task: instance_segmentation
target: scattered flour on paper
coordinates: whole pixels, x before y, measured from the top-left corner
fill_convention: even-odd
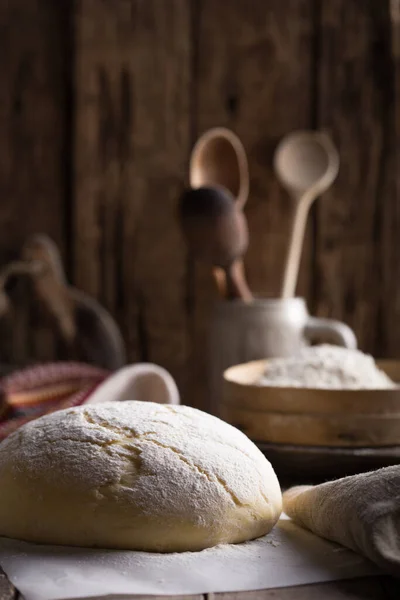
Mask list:
[[[257,383],[261,386],[286,387],[324,389],[390,389],[398,387],[376,364],[373,357],[358,350],[354,350],[326,344],[303,348],[298,355],[286,358],[276,358],[268,360],[268,365],[263,376]]]
[[[252,541],[236,545],[222,545],[197,552],[163,554],[142,552],[103,550],[35,545],[8,539],[0,538],[0,563],[11,580],[18,588],[27,600],[63,600],[70,598],[94,597],[99,598],[120,595],[182,595],[240,591],[282,587],[376,574],[378,570],[367,560],[351,551],[322,539],[282,518],[269,535]]]

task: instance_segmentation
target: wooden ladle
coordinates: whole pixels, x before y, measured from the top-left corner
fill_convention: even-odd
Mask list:
[[[295,293],[306,224],[310,208],[315,199],[323,193],[331,186],[337,175],[339,167],[339,155],[331,139],[325,133],[310,131],[296,131],[283,138],[277,147],[274,158],[274,168],[277,176],[281,183],[292,197],[295,203],[295,207],[288,250],[285,265],[281,297],[286,298],[293,297]]]
[[[245,301],[252,301],[252,296],[240,267],[240,261],[248,246],[248,228],[243,212],[239,210],[231,193],[222,187],[203,187],[196,189],[187,189],[180,199],[179,214],[184,235],[189,246],[198,259],[210,264],[221,268],[225,273],[227,289],[226,296],[230,299],[239,298]]]

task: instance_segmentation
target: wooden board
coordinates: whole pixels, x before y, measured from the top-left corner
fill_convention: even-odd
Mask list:
[[[0,265],[15,257],[27,235],[44,230],[58,242],[64,251],[68,234],[67,199],[69,177],[68,114],[67,102],[69,77],[68,48],[69,41],[68,6],[67,1],[47,2],[35,0],[15,0],[0,3],[0,195],[1,199],[0,220]],[[40,323],[39,315],[27,300],[30,290],[25,285],[14,290],[15,313],[9,319],[0,321],[0,359],[4,362],[25,362],[34,356],[43,359],[53,355],[55,339]]]
[[[190,5],[186,0],[172,0],[168,2],[149,1],[79,0],[75,18],[76,40],[76,109],[74,215],[74,277],[76,285],[99,298],[118,320],[126,339],[130,360],[152,361],[166,367],[181,385],[186,359],[186,316],[184,312],[186,252],[175,216],[176,203],[181,190],[189,148],[189,125]]]
[[[390,0],[377,1],[373,0],[336,0],[332,2],[320,2],[318,58],[318,83],[316,91],[316,103],[318,107],[318,126],[331,132],[340,152],[341,162],[339,177],[335,185],[317,205],[316,263],[317,297],[317,314],[344,320],[356,331],[361,349],[377,353],[378,347],[382,356],[397,356],[400,331],[396,316],[399,304],[400,258],[400,216],[398,194],[399,171],[396,166],[399,132],[396,127],[395,111],[399,104],[395,86],[399,71],[399,56],[395,57],[391,40],[397,26],[391,23]]]

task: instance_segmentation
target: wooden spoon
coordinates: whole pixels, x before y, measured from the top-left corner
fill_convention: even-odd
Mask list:
[[[274,167],[277,177],[296,203],[293,219],[289,246],[285,266],[281,297],[286,298],[294,296],[297,283],[300,260],[307,218],[311,206],[315,199],[329,188],[337,176],[339,165],[339,158],[338,153],[331,139],[325,133],[309,131],[296,131],[282,139],[276,150],[274,158]]]
[[[247,223],[243,213],[236,205],[233,197],[228,190],[220,187],[204,187],[196,189],[188,189],[181,198],[179,208],[180,217],[183,231],[189,246],[198,259],[223,269],[226,277],[228,299],[239,298],[247,302],[252,300],[252,295],[249,289],[240,266],[240,261],[248,246],[248,234]]]
[[[248,198],[249,188],[249,176],[247,156],[242,143],[236,134],[227,128],[217,127],[208,130],[200,136],[193,148],[190,160],[189,178],[190,186],[194,189],[201,187],[211,187],[215,186],[222,187],[231,192],[239,209],[243,209]],[[224,271],[218,267],[214,267],[213,274],[220,295],[226,298],[227,290],[227,284]],[[242,271],[241,279],[245,276],[243,261],[239,261],[237,268]]]
[[[197,141],[192,151],[190,162],[190,186],[194,189],[205,187],[222,186],[231,192],[238,207],[242,209],[247,201],[249,190],[249,177],[247,156],[242,143],[238,137],[229,129],[218,127],[206,131]]]

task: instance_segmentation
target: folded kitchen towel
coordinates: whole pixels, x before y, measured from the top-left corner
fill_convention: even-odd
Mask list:
[[[370,472],[348,477],[314,486],[301,486],[288,489],[283,496],[283,511],[296,523],[322,537],[339,543],[367,557],[384,570],[400,578],[400,464]]]

